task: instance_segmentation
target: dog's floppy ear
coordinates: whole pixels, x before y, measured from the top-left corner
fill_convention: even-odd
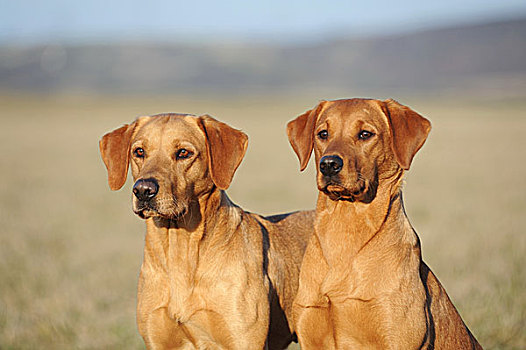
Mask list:
[[[317,118],[327,101],[321,101],[316,107],[311,110],[307,111],[287,124],[287,133],[290,144],[300,160],[300,171],[302,171],[306,168],[313,149],[314,131]]]
[[[405,170],[409,169],[414,156],[423,145],[431,129],[431,124],[428,120],[409,108],[400,104],[394,100],[390,99],[383,102],[382,108],[388,120],[391,134],[391,146],[397,161],[400,166]]]
[[[99,146],[102,158],[107,169],[108,175],[108,182],[111,190],[118,190],[123,186],[126,180],[128,169],[130,153],[130,141],[135,127],[135,123],[123,126],[109,133],[105,134],[99,142]]]
[[[216,186],[220,189],[224,190],[228,188],[236,170],[239,166],[245,154],[248,144],[248,136],[240,130],[235,129],[224,123],[218,121],[207,115],[199,117],[199,124],[205,135],[209,166],[211,177]]]

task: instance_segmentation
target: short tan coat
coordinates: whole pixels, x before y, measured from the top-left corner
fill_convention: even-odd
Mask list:
[[[410,109],[392,100],[383,101],[360,99],[324,101],[289,123],[287,129],[290,142],[300,161],[301,169],[305,168],[314,149],[317,171],[318,200],[315,233],[311,238],[302,265],[299,290],[293,306],[294,322],[302,350],[315,349],[452,349],[482,349],[466,326],[438,280],[422,260],[419,240],[405,213],[402,198],[403,174],[408,170],[414,156],[424,143],[430,129],[430,122]],[[341,166],[334,159],[342,160]]]
[[[137,320],[139,331],[149,349],[285,349],[294,337],[286,320],[291,318],[292,301],[296,293],[300,265],[308,237],[313,229],[314,212],[299,212],[269,217],[264,217],[246,212],[231,202],[224,190],[229,186],[235,171],[241,162],[247,146],[247,135],[208,116],[195,117],[190,115],[166,114],[139,118],[134,122],[105,135],[100,142],[101,155],[108,170],[108,179],[111,189],[116,190],[124,185],[129,165],[135,181],[154,179],[158,184],[158,192],[152,200],[142,201],[134,196],[133,207],[136,214],[146,219],[146,233],[143,264],[140,273],[138,291]]]

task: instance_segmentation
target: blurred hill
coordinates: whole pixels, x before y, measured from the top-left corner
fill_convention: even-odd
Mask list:
[[[0,47],[0,90],[51,92],[139,93],[143,94],[213,92],[229,93],[279,91],[302,93],[341,90],[392,94],[393,90],[416,94],[452,93],[517,96],[526,96],[526,18],[505,21],[430,30],[393,36],[356,39],[344,39],[346,34],[343,30],[339,38],[315,43],[287,46],[278,44],[218,42],[210,43],[146,43],[132,42],[109,44],[55,45],[25,47],[13,45]]]

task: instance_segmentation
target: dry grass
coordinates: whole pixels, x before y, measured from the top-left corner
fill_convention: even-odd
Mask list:
[[[99,157],[97,142],[104,133],[140,115],[169,111],[211,114],[247,132],[250,137],[249,150],[229,192],[232,199],[249,211],[272,213],[313,207],[316,196],[312,163],[305,175],[299,173],[297,161],[288,145],[284,130],[285,123],[317,102],[312,98],[193,99],[181,97],[169,98],[46,98],[26,96],[0,96],[0,137],[2,147],[0,197],[0,349],[142,349],[143,345],[135,326],[135,297],[137,276],[142,258],[144,224],[130,211],[130,184],[116,194],[109,191],[104,167]],[[453,101],[439,102],[416,100],[404,101],[431,119],[434,127],[430,139],[417,157],[407,179],[405,198],[408,213],[422,240],[424,257],[443,283],[467,323],[486,349],[526,349],[526,271],[523,267],[526,250],[526,169],[524,151],[526,147],[526,103],[474,103]]]

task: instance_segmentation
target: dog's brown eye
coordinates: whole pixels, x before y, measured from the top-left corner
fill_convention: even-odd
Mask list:
[[[176,158],[179,159],[185,159],[190,157],[193,153],[191,151],[187,151],[189,150],[182,148],[184,149],[179,149],[176,154]]]
[[[145,153],[144,149],[139,147],[140,148],[136,148],[133,153],[134,155],[135,156],[139,158],[144,158],[145,154]]]
[[[362,140],[366,140],[373,136],[374,134],[371,132],[364,130],[363,130],[359,132],[358,137],[358,138]]]
[[[327,130],[323,130],[321,131],[317,134],[320,139],[324,140],[328,138],[328,132]]]

